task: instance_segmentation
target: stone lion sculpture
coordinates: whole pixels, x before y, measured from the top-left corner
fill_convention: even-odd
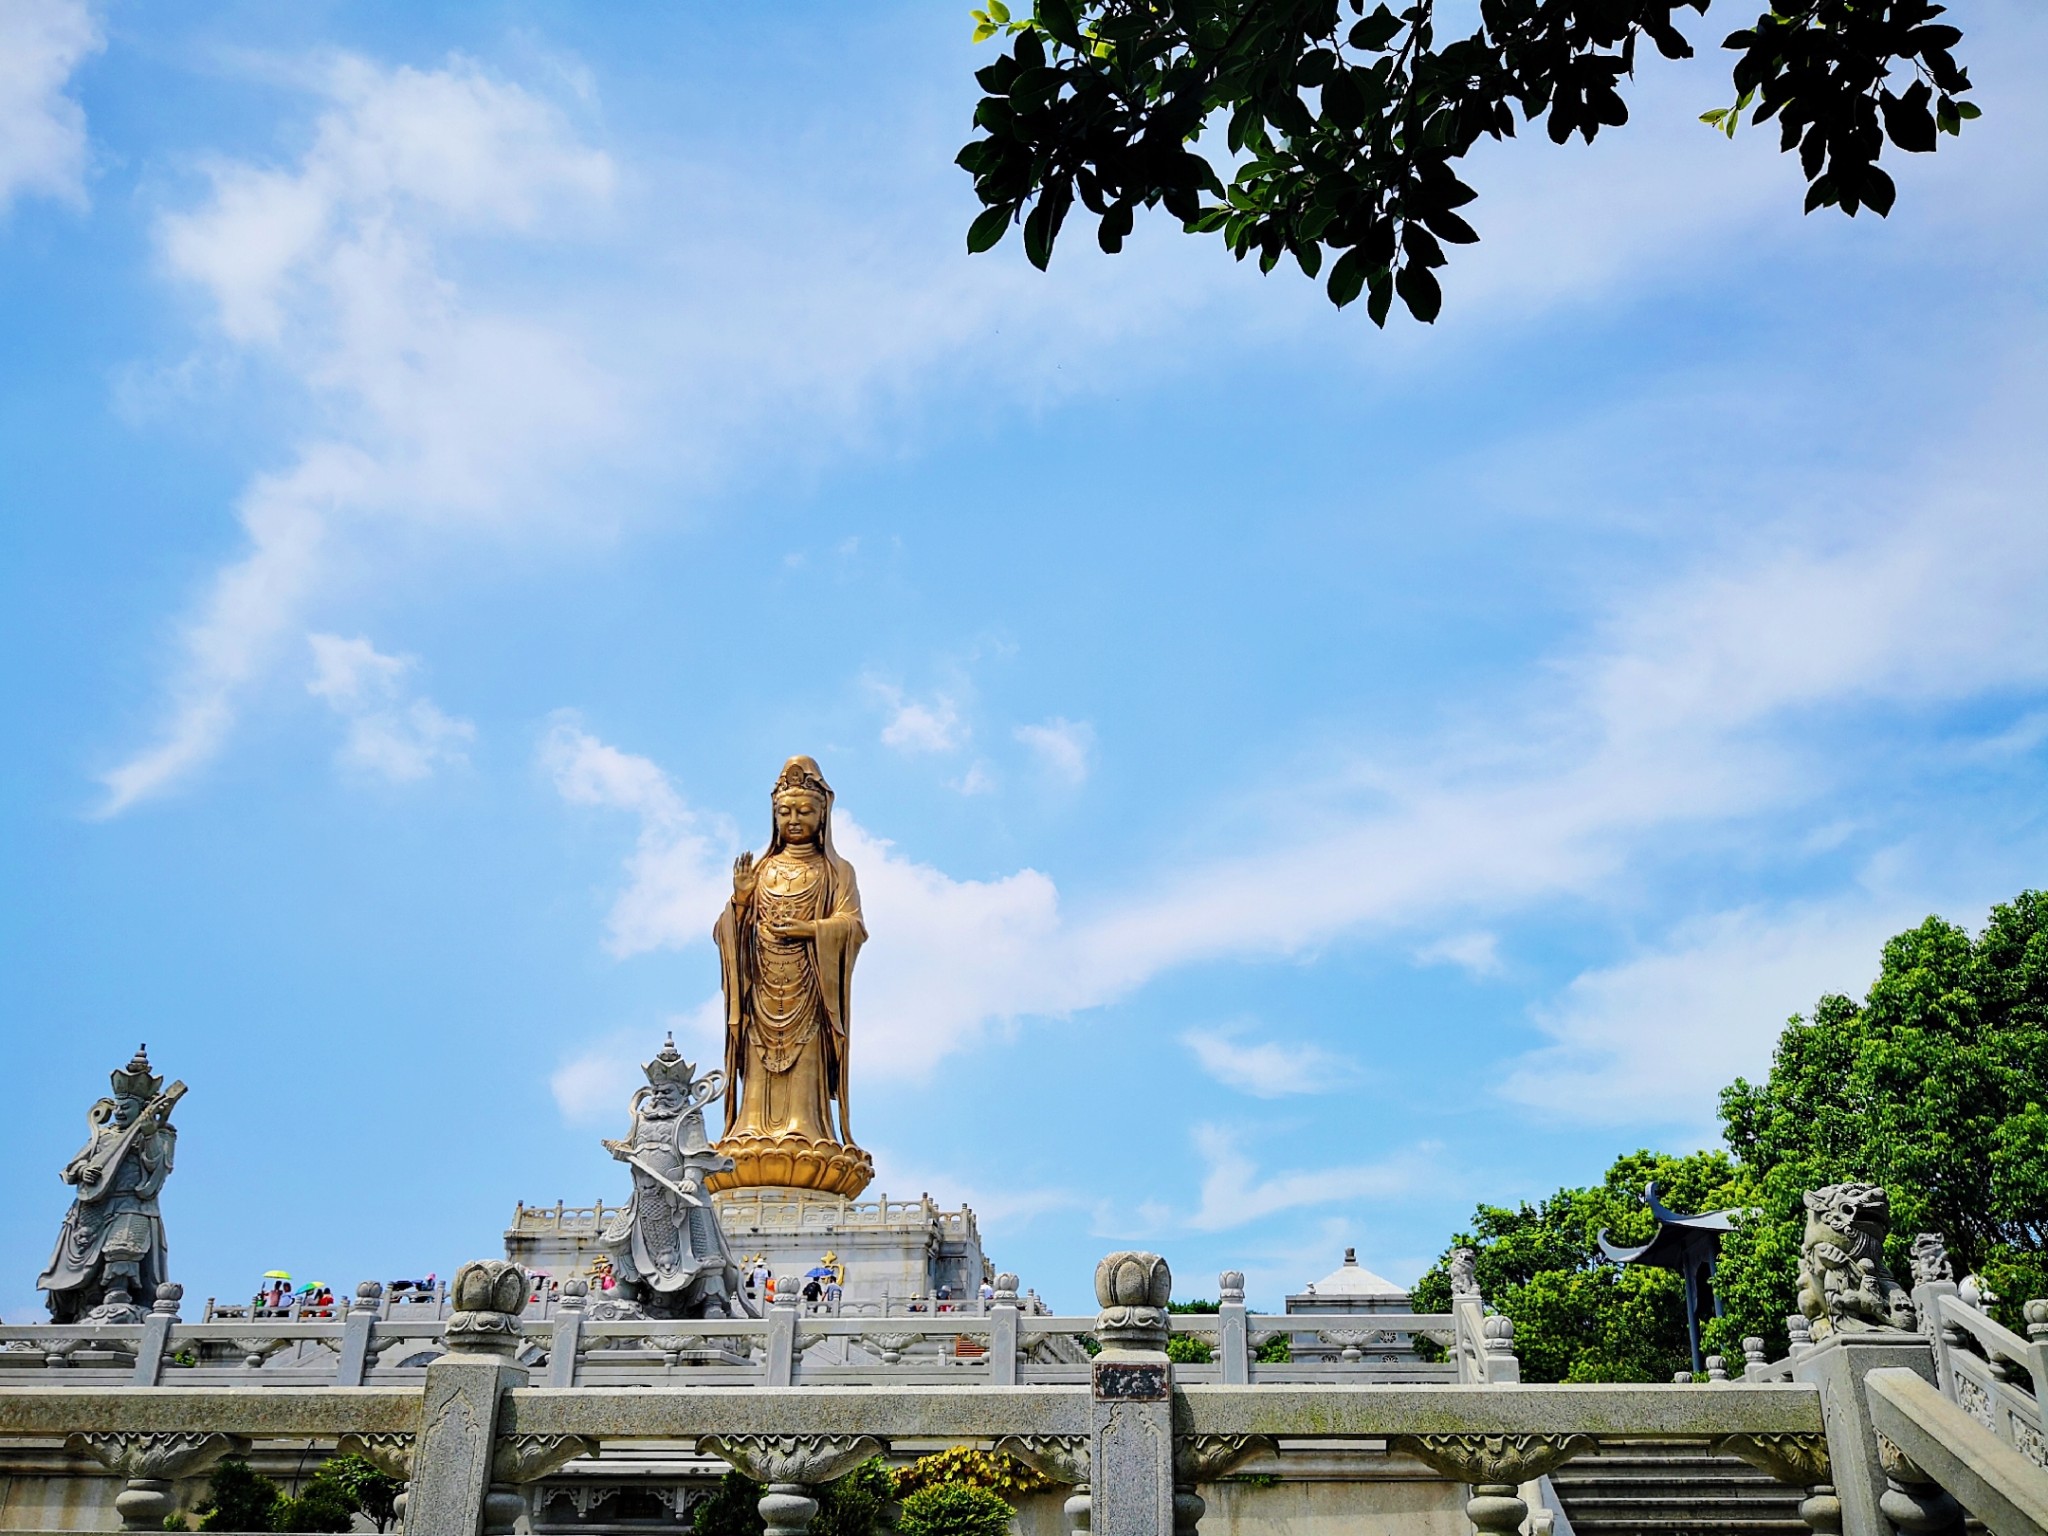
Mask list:
[[[1843,1333],[1913,1328],[1916,1322],[1910,1297],[1889,1272],[1882,1252],[1890,1221],[1889,1197],[1882,1187],[1865,1183],[1842,1183],[1809,1192],[1804,1196],[1806,1219],[1800,1263],[1799,1312],[1810,1320],[1816,1341],[1838,1331]]]

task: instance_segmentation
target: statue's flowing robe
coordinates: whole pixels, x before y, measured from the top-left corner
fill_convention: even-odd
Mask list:
[[[54,1323],[74,1322],[104,1299],[107,1263],[128,1263],[137,1266],[130,1296],[146,1308],[168,1276],[166,1237],[156,1197],[172,1169],[176,1130],[167,1124],[138,1135],[91,1186],[81,1182],[83,1168],[109,1155],[128,1130],[110,1123],[96,1130],[91,1141],[63,1171],[64,1182],[81,1185],[81,1192],[64,1219],[50,1264],[36,1283],[45,1292]]]
[[[773,862],[797,857],[774,845],[756,870],[756,888],[745,902],[735,895],[714,926],[726,1008],[727,1136],[737,1131],[769,1138],[797,1137],[850,1143],[848,1053],[851,975],[866,933],[853,868],[831,848],[828,832],[822,834],[816,881],[797,897],[777,897],[768,890]],[[767,930],[774,921],[801,917],[816,922],[815,939],[780,940]],[[837,1103],[838,1133],[834,1134],[830,1105]]]

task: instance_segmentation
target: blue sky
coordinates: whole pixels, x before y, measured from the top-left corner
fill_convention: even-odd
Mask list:
[[[974,1203],[992,1255],[1063,1307],[1086,1307],[1093,1259],[1118,1245],[1165,1251],[1191,1296],[1241,1266],[1261,1304],[1334,1266],[1344,1245],[1400,1280],[1422,1270],[1472,1208],[1594,1178],[1619,1150],[1710,1141],[1717,1088],[1765,1069],[1778,1026],[1824,991],[1867,986],[1882,938],[1934,910],[1966,922],[2043,877],[2048,685],[2047,361],[2048,15],[2020,0],[1959,7],[1984,118],[1937,156],[1905,163],[1892,219],[1799,216],[1800,182],[1768,131],[1722,140],[1694,120],[1727,94],[1721,60],[1645,70],[1631,128],[1589,149],[1522,141],[1478,156],[1480,247],[1455,253],[1442,323],[1386,331],[1152,220],[1115,260],[1077,234],[1043,276],[1014,247],[966,258],[969,187],[951,163],[974,99],[964,6],[144,6],[0,0],[0,710],[0,1010],[16,1087],[0,1137],[0,1312],[30,1316],[86,1108],[137,1041],[192,1088],[165,1214],[189,1293],[235,1295],[271,1266],[343,1286],[494,1253],[515,1202],[622,1196],[599,1142],[663,1031],[714,1055],[712,918],[784,756],[812,752],[834,784],[873,934],[855,981],[854,1122],[888,1193]]]

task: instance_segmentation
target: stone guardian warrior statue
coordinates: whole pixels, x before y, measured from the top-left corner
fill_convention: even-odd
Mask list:
[[[172,1170],[176,1133],[168,1117],[187,1087],[181,1080],[164,1092],[162,1077],[153,1074],[143,1046],[130,1062],[110,1075],[112,1096],[99,1099],[88,1113],[92,1137],[60,1176],[80,1190],[63,1223],[50,1265],[38,1280],[54,1323],[70,1323],[97,1316],[107,1321],[137,1321],[168,1275],[166,1238],[157,1197]]]
[[[633,1192],[630,1201],[603,1233],[599,1245],[609,1257],[623,1307],[610,1308],[618,1313],[668,1319],[745,1315],[739,1270],[704,1186],[711,1175],[732,1170],[732,1161],[708,1144],[701,1110],[724,1092],[724,1073],[714,1070],[700,1079],[676,1050],[671,1034],[657,1058],[643,1065],[648,1082],[631,1098],[632,1126],[626,1139],[604,1141],[605,1148],[632,1168]],[[604,1316],[601,1303],[590,1310],[593,1318]]]

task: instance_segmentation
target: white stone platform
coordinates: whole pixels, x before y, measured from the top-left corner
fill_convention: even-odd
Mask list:
[[[944,1287],[956,1302],[972,1302],[984,1280],[993,1280],[994,1271],[983,1253],[975,1215],[971,1208],[945,1209],[925,1195],[916,1200],[853,1200],[796,1189],[757,1188],[717,1193],[712,1197],[735,1256],[745,1260],[760,1254],[777,1277],[799,1281],[831,1251],[845,1267],[842,1312],[904,1311],[916,1302],[927,1306]],[[601,1203],[591,1206],[519,1206],[505,1234],[506,1258],[559,1280],[589,1277],[598,1237],[621,1207]]]

